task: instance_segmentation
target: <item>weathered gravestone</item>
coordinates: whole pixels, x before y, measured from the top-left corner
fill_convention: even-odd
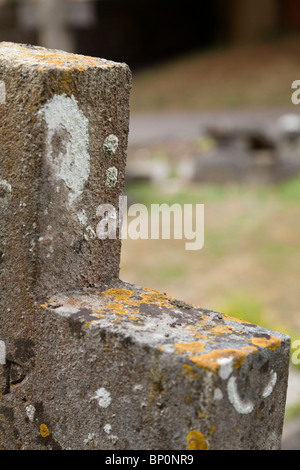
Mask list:
[[[120,238],[101,240],[96,236],[96,207],[107,202],[116,207],[123,190],[129,117],[130,72],[125,64],[22,45],[0,43],[0,205],[1,211],[0,234],[0,338],[6,354],[1,367],[0,440],[2,449],[182,449],[279,449],[280,445],[285,405],[289,358],[289,338],[254,325],[185,303],[148,289],[125,283],[118,278],[120,255]]]

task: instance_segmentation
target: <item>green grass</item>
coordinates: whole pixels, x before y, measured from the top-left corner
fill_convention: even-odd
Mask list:
[[[198,204],[218,201],[227,199],[234,196],[238,197],[246,192],[246,189],[242,186],[234,186],[228,187],[215,184],[192,186],[180,189],[175,193],[169,193],[159,186],[155,187],[150,183],[145,183],[133,183],[128,186],[126,192],[127,196],[133,200],[149,207],[153,204],[160,204],[164,203],[171,204],[175,203],[184,204]]]
[[[275,188],[275,194],[278,199],[282,202],[286,202],[288,204],[296,204],[300,202],[300,176],[296,176],[290,180],[280,184],[276,187]]]
[[[248,292],[240,291],[231,293],[225,305],[220,305],[218,310],[223,313],[246,321],[255,324],[268,328],[269,326],[263,316],[263,305],[261,301],[252,295]]]
[[[244,316],[247,321],[257,323],[272,329],[284,330],[294,339],[300,338],[300,326],[298,310],[300,304],[299,281],[300,246],[300,211],[298,202],[300,197],[300,178],[296,178],[279,185],[257,188],[236,185],[231,187],[212,185],[190,186],[171,194],[163,188],[146,184],[135,184],[128,187],[127,194],[133,201],[145,204],[149,209],[152,204],[190,204],[203,203],[205,207],[205,246],[200,252],[190,253],[184,252],[181,245],[157,240],[151,244],[152,256],[156,261],[148,272],[145,267],[142,279],[158,288],[179,290],[179,295],[184,294],[182,286],[204,282],[210,307],[222,310],[231,315]],[[206,269],[211,276],[211,282],[206,281],[202,275]],[[170,256],[166,256],[161,246],[167,246]],[[146,240],[140,250],[148,249]],[[195,297],[201,293],[195,286]],[[218,280],[224,273],[224,283]],[[215,269],[216,277],[212,276]]]

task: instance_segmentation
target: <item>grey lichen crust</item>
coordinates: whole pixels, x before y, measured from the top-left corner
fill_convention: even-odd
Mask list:
[[[155,291],[119,281],[102,284],[99,288],[56,295],[46,300],[41,306],[47,315],[53,315],[68,324],[79,340],[93,342],[96,350],[97,338],[104,338],[105,349],[113,354],[104,368],[113,366],[118,369],[120,360],[129,378],[130,363],[140,364],[140,373],[136,368],[134,382],[128,388],[146,391],[148,387],[144,377],[155,376],[155,393],[158,409],[150,411],[148,395],[140,393],[140,402],[128,406],[132,410],[131,421],[135,422],[141,408],[145,407],[145,413],[151,417],[151,421],[182,430],[176,439],[172,430],[173,448],[204,449],[220,449],[279,448],[283,423],[289,353],[289,338],[283,334],[271,331],[250,323],[177,300]],[[109,412],[114,413],[118,402],[117,396],[128,396],[121,381],[117,391],[111,387],[103,387],[95,391],[95,397],[102,397],[109,392],[110,404],[106,409],[108,422],[110,423]],[[267,440],[264,432],[265,422],[269,422],[269,434]],[[167,441],[155,444],[166,449],[171,441]],[[228,440],[226,428],[229,421],[232,435]],[[123,356],[118,353],[122,350],[121,344],[127,346]],[[131,446],[138,436],[132,434]],[[155,368],[155,372],[150,372],[147,367]],[[160,433],[157,429],[155,440]],[[130,431],[126,430],[128,440]],[[185,416],[189,416],[188,425]]]
[[[116,186],[118,177],[118,171],[116,167],[111,167],[106,170],[106,183],[105,183],[108,188],[112,188]]]
[[[105,140],[103,144],[103,149],[105,156],[109,158],[113,156],[116,153],[118,146],[119,141],[117,136],[110,134]]]

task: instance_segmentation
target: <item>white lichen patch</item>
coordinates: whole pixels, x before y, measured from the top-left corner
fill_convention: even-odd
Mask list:
[[[86,439],[83,440],[83,441],[84,444],[88,444],[95,439],[96,439],[96,434],[94,433],[89,433]]]
[[[5,192],[10,193],[12,190],[12,188],[10,184],[5,180],[0,180],[0,192]]]
[[[6,102],[6,89],[5,82],[2,80],[0,80],[0,104],[5,104]]]
[[[214,399],[217,401],[221,400],[223,397],[223,393],[221,389],[217,388],[214,391]]]
[[[86,225],[88,221],[88,220],[85,210],[84,209],[78,213],[77,215],[78,221],[81,223],[79,224]]]
[[[141,384],[136,384],[133,386],[133,390],[134,392],[138,391],[142,391],[143,389],[143,385]]]
[[[103,145],[103,149],[105,156],[109,158],[113,156],[116,152],[118,147],[118,137],[112,134],[105,138]]]
[[[109,435],[111,432],[112,428],[110,424],[109,423],[105,425],[103,429],[105,433]]]
[[[30,404],[26,408],[26,414],[28,418],[31,422],[33,422],[35,413],[36,410],[34,406]]]
[[[90,399],[93,400],[93,399],[97,400],[99,407],[104,408],[106,408],[110,405],[111,401],[111,396],[110,394],[105,388],[101,387],[96,391],[94,396]]]
[[[5,365],[6,363],[6,347],[4,341],[0,340],[0,363],[1,365]]]
[[[88,241],[92,240],[96,238],[96,234],[94,230],[91,226],[87,226],[85,230],[85,232],[83,236],[86,241]]]
[[[231,374],[233,371],[233,358],[229,357],[230,358],[220,358],[216,361],[220,364],[219,376],[224,380],[228,379],[228,378]]]
[[[263,395],[262,393],[263,398],[266,398],[272,394],[270,393],[272,393],[277,381],[277,373],[272,370],[271,373],[270,379],[269,380],[263,391]]]
[[[231,377],[228,381],[227,386],[228,398],[230,402],[234,407],[237,412],[241,414],[248,414],[252,412],[254,408],[254,404],[250,401],[243,401],[240,396],[238,390],[236,381],[236,377]]]
[[[45,104],[38,114],[47,122],[48,131],[46,140],[47,148],[47,152],[46,156],[53,170],[57,180],[63,180],[65,184],[70,191],[69,196],[69,204],[71,205],[82,192],[90,173],[90,156],[88,152],[89,139],[88,132],[88,120],[80,109],[74,95],[70,98],[64,94],[55,96]]]
[[[117,182],[118,175],[118,171],[116,167],[111,167],[107,169],[106,174],[106,180],[105,185],[110,188],[115,186]]]

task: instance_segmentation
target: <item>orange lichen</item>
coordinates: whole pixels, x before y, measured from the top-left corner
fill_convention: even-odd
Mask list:
[[[246,357],[246,352],[241,350],[233,349],[224,349],[222,350],[215,350],[207,354],[195,356],[190,355],[189,357],[191,361],[201,368],[210,370],[214,373],[218,372],[221,366],[218,360],[225,358],[233,358],[233,367],[238,368],[242,365]]]
[[[116,301],[117,302],[112,302],[107,305],[106,308],[107,309],[112,310],[118,315],[124,315],[130,313],[130,310],[120,302]]]
[[[208,450],[209,447],[205,439],[203,434],[198,431],[194,430],[188,433],[187,438],[187,442],[188,450]]]
[[[195,336],[196,339],[208,339],[208,336],[204,335],[197,330],[194,326],[189,326],[185,328],[183,328],[187,331],[188,331],[192,332]]]
[[[57,67],[70,68],[76,68],[80,70],[85,70],[86,67],[92,66],[96,66],[103,65],[101,66],[111,67],[113,63],[108,63],[107,61],[93,57],[85,56],[77,54],[72,54],[57,50],[49,50],[41,48],[28,48],[27,46],[19,45],[18,48],[15,48],[15,52],[16,56],[18,56],[30,59],[37,60],[43,64],[47,67],[53,65]],[[43,67],[39,67],[39,69],[43,69]],[[6,44],[10,46],[7,42]]]
[[[230,334],[235,330],[233,327],[226,325],[219,325],[212,328],[211,331],[214,335],[219,335]]]
[[[141,300],[142,298],[141,303],[144,303],[149,304],[154,303],[157,305],[168,307],[172,307],[173,306],[169,303],[172,298],[168,297],[164,294],[157,293],[156,291],[152,291],[148,290],[148,292],[142,293],[140,294]]]
[[[199,352],[203,351],[204,347],[205,347],[205,343],[197,342],[189,342],[187,343],[176,343],[175,345],[175,349],[176,347],[175,353],[179,354],[181,353],[185,353],[187,352],[195,354]]]
[[[113,297],[115,301],[121,301],[128,300],[131,296],[133,293],[133,291],[127,289],[121,288],[119,289],[115,288],[111,288],[106,291],[102,292],[102,296],[103,295],[107,297]]]
[[[257,353],[257,351],[258,351],[256,347],[252,346],[245,346],[241,348],[243,349],[242,350],[247,354]]]
[[[183,374],[189,376],[190,376],[194,378],[196,375],[194,368],[191,365],[187,364],[183,364],[182,369]]]
[[[260,337],[254,337],[251,341],[254,345],[272,350],[275,350],[281,344],[281,340],[279,338],[271,336],[264,336]]]
[[[133,315],[129,315],[128,318],[129,320],[134,321],[138,321],[139,319],[140,318]]]
[[[40,427],[40,433],[43,438],[45,438],[50,435],[50,432],[46,424],[41,424]]]

